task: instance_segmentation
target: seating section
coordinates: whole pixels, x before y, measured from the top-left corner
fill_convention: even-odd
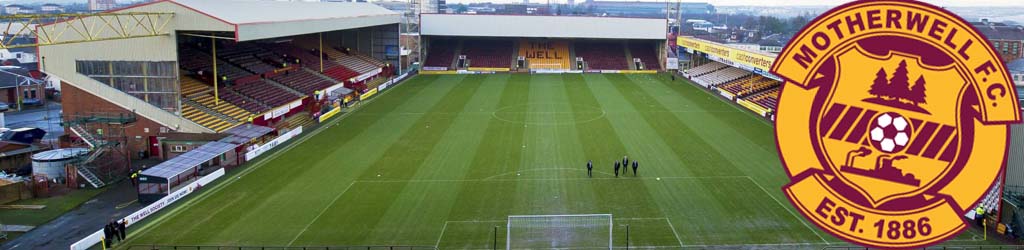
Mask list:
[[[277,43],[273,44],[266,44],[264,47],[282,57],[286,59],[283,59],[290,64],[294,63],[297,58],[302,66],[316,71],[320,71],[320,55],[318,55],[316,50],[311,49],[307,50],[291,44],[285,43]],[[332,60],[330,56],[324,56],[324,69],[340,66],[339,64]]]
[[[489,40],[466,40],[463,43],[462,55],[463,53],[469,61],[469,67],[498,68],[511,68],[513,60],[513,41]]]
[[[333,79],[340,81],[346,81],[361,74],[351,70],[341,65],[335,67],[327,69],[322,73],[325,75]]]
[[[739,68],[729,67],[717,71],[713,71],[713,73],[702,75],[704,76],[695,77],[696,81],[702,82],[708,86],[716,86],[736,80],[742,78],[747,77],[752,73]]]
[[[239,107],[251,113],[257,114],[262,113],[271,109],[271,108],[267,106],[257,102],[252,101],[233,91],[227,88],[222,87],[219,91],[219,96],[221,99]]]
[[[632,57],[640,59],[644,67],[644,70],[661,70],[661,68],[655,47],[651,44],[635,43],[630,43],[629,46],[630,52]]]
[[[276,67],[264,62],[264,60],[273,60],[274,54],[268,51],[266,51],[252,43],[225,43],[224,48],[218,51],[218,57],[222,58],[229,62],[241,67],[254,74],[261,74],[269,71],[273,71]]]
[[[302,97],[298,96],[287,90],[270,83],[262,79],[255,79],[257,80],[242,82],[237,82],[229,88],[232,90],[240,94],[264,103],[271,107],[279,107]]]
[[[704,75],[724,68],[729,66],[724,64],[716,62],[711,62],[699,66],[684,70],[684,74],[693,77],[703,76]]]
[[[744,97],[748,95],[779,86],[782,83],[758,75],[753,77],[744,78],[737,80],[718,86],[718,88],[739,97]]]
[[[384,67],[385,63],[378,60],[367,55],[366,55],[359,53],[352,53],[352,55],[379,68],[380,67]]]
[[[202,111],[196,107],[192,106],[192,104],[185,102],[182,106],[182,116],[199,124],[204,127],[209,128],[215,131],[219,132],[228,129],[232,127],[236,124],[223,119],[218,118],[218,117]]]
[[[247,121],[252,114],[247,111],[221,99],[220,103],[215,102],[216,99],[210,94],[203,95],[190,99],[193,101],[205,107],[215,111],[237,121]]]
[[[213,69],[212,64],[212,59],[210,55],[193,48],[182,46],[180,54],[179,63],[182,68],[198,75],[212,76]],[[218,60],[218,75],[227,76],[229,81],[251,75],[253,74],[245,70],[232,66],[228,63],[222,60]]]
[[[425,63],[424,64],[425,67],[450,67],[455,59],[455,52],[457,44],[457,41],[449,40],[433,40],[430,45]]]
[[[545,41],[521,40],[519,48],[519,55],[527,60],[529,69],[569,69],[571,66],[570,50],[568,41],[564,40]]]
[[[317,90],[325,89],[337,83],[329,81],[317,75],[304,70],[299,69],[297,70],[292,70],[272,76],[269,78],[307,95],[311,95]]]
[[[607,42],[577,42],[575,45],[576,56],[582,58],[586,64],[588,70],[625,70],[629,69],[628,62],[625,53],[625,49],[621,43]]]
[[[754,95],[747,99],[765,108],[772,110],[776,109],[781,88],[777,87],[768,90]]]
[[[372,71],[381,67],[365,61],[365,59],[352,55],[342,53],[335,56],[331,56],[339,63],[352,71],[359,72],[360,74]]]
[[[181,90],[182,96],[188,97],[208,92],[209,92],[213,89],[210,86],[203,83],[199,80],[194,78],[183,75],[179,77],[181,84]]]

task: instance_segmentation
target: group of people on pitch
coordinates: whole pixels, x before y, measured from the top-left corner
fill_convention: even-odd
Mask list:
[[[614,162],[614,171],[615,177],[618,177],[620,173],[620,168],[622,171],[622,175],[625,176],[628,172],[629,165],[630,161],[629,162],[628,156],[624,156],[621,162],[617,161]],[[593,164],[591,160],[588,160],[587,165],[587,171],[588,177],[592,177]],[[632,163],[632,167],[633,175],[636,176],[639,165],[637,161],[633,159]]]

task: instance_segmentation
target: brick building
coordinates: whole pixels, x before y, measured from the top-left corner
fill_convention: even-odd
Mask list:
[[[972,23],[980,32],[986,36],[994,47],[1006,62],[1012,61],[1020,58],[1024,58],[1024,33],[1024,26],[1012,26],[1000,23],[993,23],[985,21],[981,22]]]
[[[45,82],[41,81],[42,75],[37,71],[27,69],[19,67],[0,67],[0,97],[0,102],[6,103],[13,109],[17,108],[19,102],[29,105],[45,105],[46,100],[45,95]]]

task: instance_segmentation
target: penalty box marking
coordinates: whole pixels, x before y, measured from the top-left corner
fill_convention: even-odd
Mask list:
[[[672,230],[674,238],[676,239],[680,246],[635,246],[638,248],[672,248],[684,246],[673,224],[669,218],[665,217],[653,217],[645,218],[641,217],[637,218],[616,218],[615,219],[613,215],[613,221],[629,221],[652,220],[664,220]],[[470,224],[477,223],[507,223],[509,220],[464,220],[458,221],[446,220],[435,244],[435,247],[439,247],[441,241],[447,229],[449,223],[466,223]]]

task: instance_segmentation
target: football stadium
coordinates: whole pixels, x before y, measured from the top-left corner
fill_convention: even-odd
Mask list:
[[[72,239],[71,249],[530,249],[862,249],[829,234],[803,218],[780,188],[790,181],[779,160],[774,124],[783,79],[769,73],[777,54],[678,34],[669,19],[591,16],[420,14],[415,53],[405,51],[405,15],[373,4],[223,0],[161,0],[116,9],[97,15],[40,25],[37,32],[114,24],[108,29],[67,33],[38,48],[43,71],[62,78],[63,120],[70,146],[87,148],[84,159],[65,168],[68,185],[94,189],[132,178],[139,208],[109,219],[127,227],[127,237],[113,245],[101,226],[75,229],[88,236]],[[1003,235],[1024,225],[1024,210],[1007,198],[1012,185],[1024,185],[1024,167],[1013,163],[979,203],[987,209],[989,228],[971,227],[938,247],[952,249],[1019,249],[994,235],[998,224]],[[143,15],[149,24],[125,31],[121,15]],[[136,168],[123,163],[156,158],[162,161]],[[1013,139],[1011,154],[1019,156],[1022,140]]]

